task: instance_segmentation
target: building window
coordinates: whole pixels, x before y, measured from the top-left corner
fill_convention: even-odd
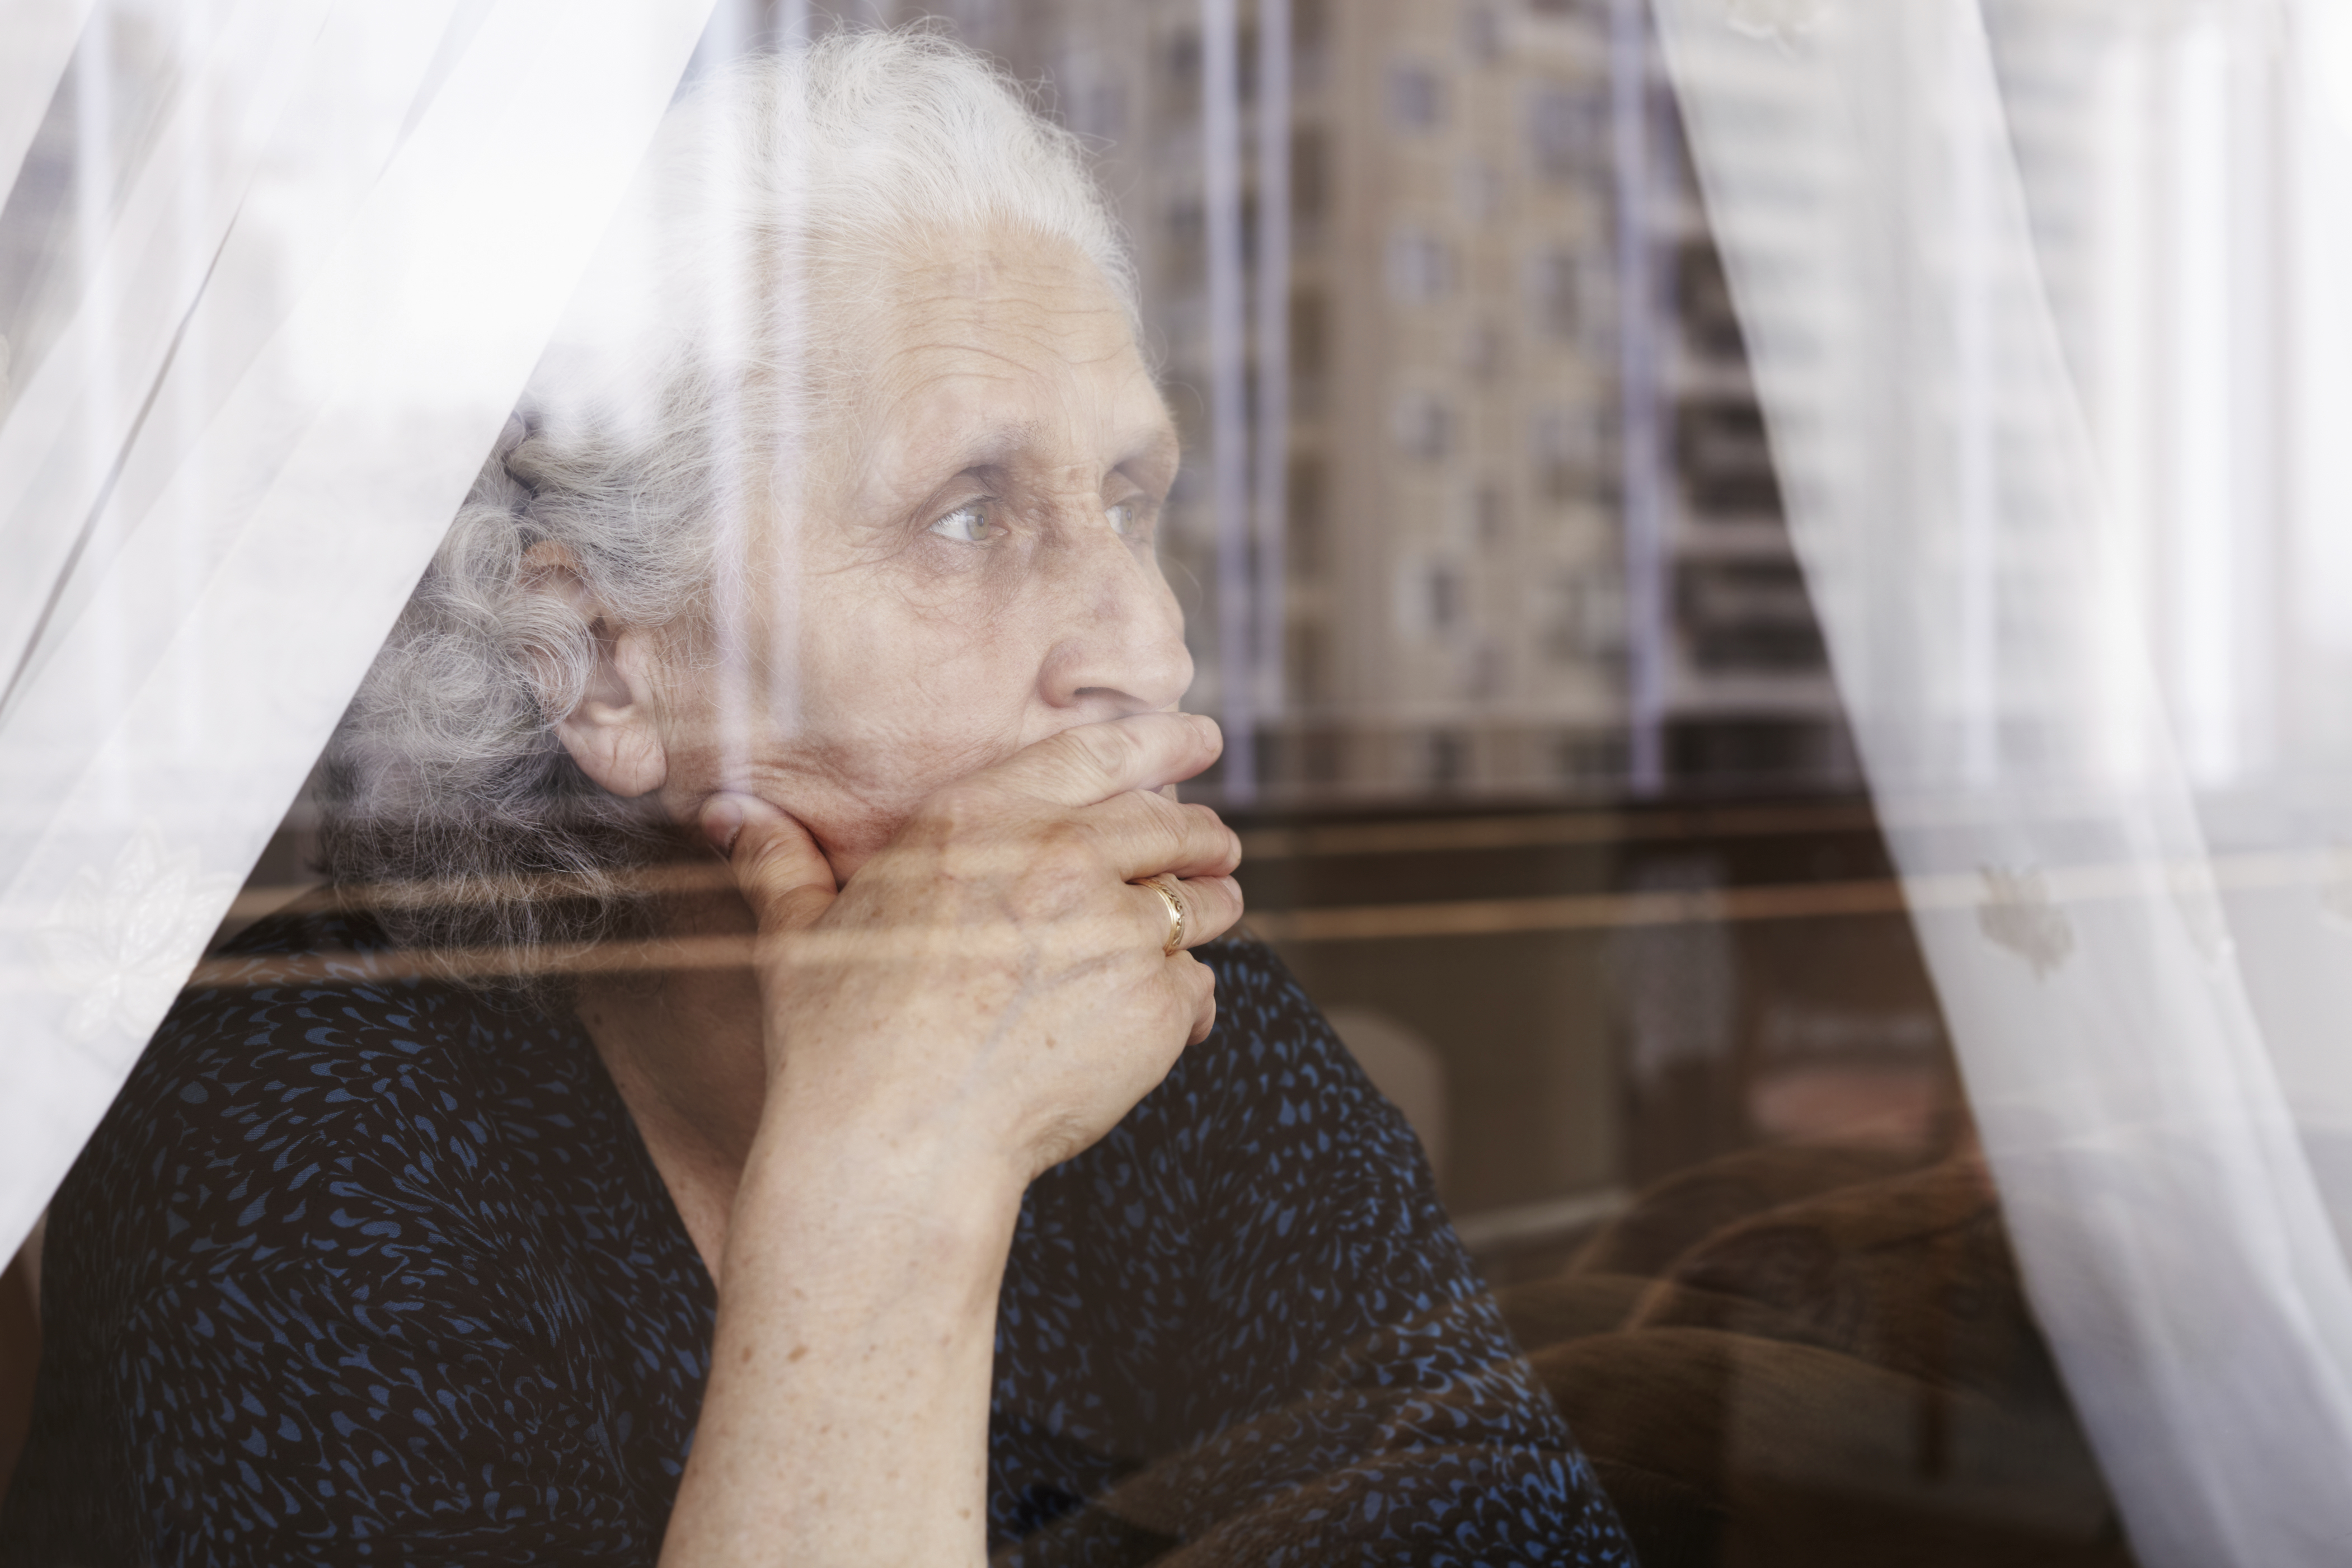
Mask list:
[[[1387,248],[1387,273],[1391,297],[1401,303],[1424,303],[1442,299],[1450,291],[1453,282],[1453,257],[1450,249],[1440,237],[1417,227],[1407,226],[1392,230]]]
[[[1552,751],[1559,781],[1573,787],[1612,788],[1621,786],[1630,764],[1629,748],[1622,734],[1615,731],[1566,731],[1555,738]]]
[[[1407,456],[1424,460],[1444,458],[1452,446],[1454,416],[1450,404],[1433,393],[1416,390],[1399,394],[1392,412],[1392,433],[1398,448]]]
[[[1433,129],[1443,120],[1444,109],[1444,83],[1437,71],[1420,62],[1400,62],[1390,68],[1388,99],[1391,122],[1402,131],[1419,132]]]
[[[1321,47],[1327,41],[1328,26],[1327,0],[1293,0],[1291,11],[1294,45],[1295,48]]]
[[[1463,216],[1474,225],[1492,222],[1504,208],[1505,193],[1502,174],[1484,158],[1469,157],[1457,163],[1454,183],[1456,203]]]
[[[1288,334],[1289,370],[1296,378],[1310,381],[1321,379],[1328,372],[1329,342],[1329,312],[1328,298],[1318,289],[1299,289],[1292,292],[1289,304]]]
[[[1293,457],[1287,468],[1285,535],[1287,572],[1301,581],[1312,581],[1325,572],[1328,559],[1327,481],[1324,463],[1318,456]]]
[[[1601,154],[1601,103],[1594,94],[1558,84],[1540,88],[1531,100],[1529,114],[1530,161],[1545,179],[1559,183],[1572,182],[1599,162]]]
[[[1564,249],[1552,249],[1539,254],[1535,262],[1533,282],[1535,314],[1543,332],[1558,341],[1574,340],[1581,330],[1586,314],[1582,300],[1582,267],[1577,254]]]
[[[1591,410],[1556,408],[1539,410],[1534,419],[1531,432],[1537,490],[1546,500],[1556,503],[1572,500],[1594,489],[1601,457],[1599,426]]]
[[[1442,636],[1456,628],[1465,619],[1465,591],[1461,573],[1452,563],[1437,563],[1430,565],[1424,580],[1426,622],[1432,632]]]
[[[1481,545],[1493,546],[1501,543],[1507,531],[1507,503],[1501,489],[1488,482],[1478,487],[1474,497],[1475,527]]]
[[[1472,377],[1482,384],[1491,383],[1500,376],[1507,363],[1507,344],[1505,331],[1493,321],[1482,321],[1473,325],[1464,339],[1464,365]]]
[[[1330,197],[1330,147],[1328,133],[1319,126],[1300,126],[1292,132],[1290,181],[1293,216],[1303,224],[1319,221],[1327,211]]]
[[[1198,288],[1204,274],[1206,236],[1205,205],[1197,195],[1179,197],[1169,204],[1165,216],[1166,243],[1161,255],[1162,285],[1173,292]]]
[[[1504,43],[1500,18],[1493,5],[1486,4],[1475,4],[1467,8],[1463,16],[1463,40],[1465,52],[1472,60],[1480,65],[1491,65],[1501,58]]]
[[[1427,777],[1429,788],[1438,791],[1450,791],[1467,784],[1470,768],[1471,746],[1467,736],[1454,731],[1437,731],[1427,737]]]
[[[1474,700],[1487,700],[1502,695],[1509,675],[1507,652],[1497,641],[1483,637],[1473,647],[1465,662],[1465,694]]]
[[[1612,572],[1605,574],[1590,570],[1566,569],[1538,587],[1531,608],[1540,647],[1550,661],[1564,666],[1610,662],[1623,657],[1626,640],[1626,606],[1621,579]]]
[[[1686,562],[1678,573],[1677,597],[1683,633],[1693,666],[1708,672],[1818,670],[1826,665],[1825,650],[1797,563],[1780,560]]]
[[[1675,282],[1678,318],[1685,340],[1696,353],[1707,358],[1745,365],[1745,344],[1724,267],[1715,246],[1704,240],[1692,240],[1679,246],[1675,263]]]
[[[1684,402],[1675,411],[1675,458],[1686,499],[1695,511],[1716,516],[1779,517],[1780,495],[1763,413],[1754,402],[1743,399]]]
[[[1096,82],[1070,93],[1069,128],[1082,137],[1113,142],[1126,135],[1128,127],[1128,93],[1124,83],[1115,80]]]
[[[1471,584],[1465,563],[1440,550],[1410,551],[1396,561],[1391,609],[1398,636],[1404,638],[1449,643],[1475,629],[1472,620]]]
[[[1287,626],[1286,639],[1287,655],[1286,675],[1292,697],[1297,701],[1311,706],[1329,701],[1332,696],[1330,634],[1327,626],[1317,621],[1295,621]]]
[[[1200,113],[1202,79],[1202,41],[1198,30],[1187,27],[1172,34],[1160,48],[1160,65],[1165,90],[1160,94],[1160,110],[1167,120],[1180,123],[1195,120]]]

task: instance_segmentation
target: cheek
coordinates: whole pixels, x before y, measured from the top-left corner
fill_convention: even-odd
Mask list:
[[[920,602],[904,594],[868,591],[828,595],[810,605],[803,640],[804,730],[808,740],[834,752],[843,769],[883,788],[923,792],[998,759],[1014,745],[1036,686],[1039,660],[1024,616],[984,605],[985,595]]]

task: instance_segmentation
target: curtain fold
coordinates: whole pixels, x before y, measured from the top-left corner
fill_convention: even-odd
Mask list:
[[[0,52],[0,178],[13,185],[95,0],[7,0],[0,5],[0,38],[6,38],[9,47]]]
[[[2212,854],[2191,781],[2277,804],[2317,775],[2280,773],[2249,715],[2278,687],[2256,585],[2221,594],[2213,574],[2253,570],[2276,533],[2278,457],[2230,411],[2280,389],[2253,347],[2294,300],[2243,258],[2191,273],[2207,230],[2240,247],[2248,222],[2285,222],[2293,204],[2252,213],[2252,175],[2292,161],[2293,134],[2231,165],[2230,115],[2260,95],[2290,12],[2255,1],[2156,6],[2063,0],[1658,0],[1657,15],[1714,229],[1736,291],[1796,539],[1876,803],[1946,1013],[2033,1301],[2127,1521],[2136,1552],[2151,1568],[2340,1563],[2352,1522],[2352,1275],[2329,1214],[2342,1189],[2327,1121],[2348,931],[2322,919],[2330,873],[2318,818],[2257,811],[2270,834]],[[2176,100],[2137,119],[2088,92],[2137,58],[2216,98],[2206,126]],[[2108,203],[2150,194],[2170,225],[2166,246],[2098,253]],[[2113,440],[2121,399],[2166,400],[2138,447]],[[2146,352],[2148,363],[2107,364],[2092,421],[2081,394],[2102,353]],[[2232,69],[2195,80],[2201,28],[2214,29]],[[2134,281],[2158,294],[2104,324]]]
[[[0,1251],[15,1248],[96,1123],[295,794],[436,545],[573,290],[709,19],[711,0],[428,0],[393,8],[337,0],[112,0],[88,12],[33,132],[5,214],[0,327],[16,349],[0,436],[0,1001],[12,1023],[0,1064]],[[1,13],[0,56],[54,54],[70,6],[18,4]]]

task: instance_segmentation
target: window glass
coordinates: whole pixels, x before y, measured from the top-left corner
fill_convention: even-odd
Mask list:
[[[1,20],[0,464],[0,934],[26,1024],[5,1196],[32,1228],[0,1288],[0,1568],[168,1555],[255,1563],[388,1542],[403,1560],[720,1561],[785,1537],[810,1561],[1265,1562],[2312,1563],[2333,1560],[2352,1424],[2342,946],[2352,930],[2352,553],[2336,500],[2352,30],[2327,5],[1941,0],[733,0],[617,9],[559,47],[505,0],[411,18],[279,20],[103,0]]]

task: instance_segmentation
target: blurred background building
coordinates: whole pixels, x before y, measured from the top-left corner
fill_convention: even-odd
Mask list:
[[[938,17],[1035,83],[1058,118],[1096,145],[1137,246],[1148,312],[1191,453],[1171,526],[1170,563],[1193,615],[1201,709],[1242,717],[1255,743],[1216,789],[1234,803],[1302,805],[1454,797],[1591,800],[1727,790],[1846,791],[1857,782],[1812,616],[1790,549],[1746,357],[1643,9],[1599,0],[1144,0],[1114,5],[1056,0],[842,6],[850,20]],[[1220,417],[1220,312],[1236,348]]]

